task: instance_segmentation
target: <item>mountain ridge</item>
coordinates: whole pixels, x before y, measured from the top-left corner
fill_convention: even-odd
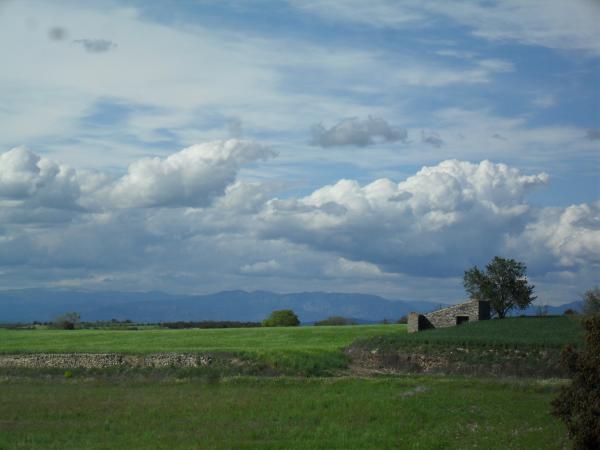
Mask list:
[[[438,308],[451,305],[423,301],[393,300],[370,294],[312,291],[308,292],[282,293],[260,290],[252,291],[230,290],[209,294],[197,295],[171,294],[158,291],[141,292],[121,291],[97,291],[30,288],[20,289],[0,290],[0,323],[51,321],[57,316],[69,311],[79,312],[83,321],[123,319],[149,323],[184,320],[189,321],[216,320],[261,321],[274,309],[293,309],[303,323],[310,323],[335,315],[355,319],[361,322],[373,322],[385,319],[393,321],[410,312],[428,312]],[[578,301],[558,306],[548,306],[547,314],[561,314],[568,308],[577,309]],[[515,311],[515,316],[522,313],[532,315],[538,311],[535,305],[523,311]]]

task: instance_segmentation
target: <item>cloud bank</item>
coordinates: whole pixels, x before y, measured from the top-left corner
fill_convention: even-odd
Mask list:
[[[272,151],[256,142],[229,140],[191,146],[162,159],[142,159],[132,164],[122,176],[71,169],[18,147],[0,156],[0,271],[13,277],[19,275],[56,284],[64,280],[110,280],[111,286],[142,289],[204,286],[211,290],[260,285],[259,278],[292,290],[314,286],[354,285],[416,283],[418,279],[439,281],[460,277],[465,269],[474,264],[484,264],[496,254],[524,260],[534,278],[545,280],[568,273],[573,283],[588,282],[600,265],[600,202],[564,207],[535,207],[526,198],[534,190],[543,188],[549,181],[547,173],[525,174],[516,168],[487,161],[475,163],[450,159],[422,169],[401,181],[380,178],[362,186],[357,180],[343,179],[302,196],[274,197],[276,188],[265,182],[238,180],[241,168],[272,156]]]

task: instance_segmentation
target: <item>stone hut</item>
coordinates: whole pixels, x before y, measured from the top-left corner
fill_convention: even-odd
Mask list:
[[[426,314],[410,313],[408,319],[408,324],[407,328],[409,333],[431,328],[438,328],[456,326],[471,321],[490,320],[490,306],[489,301],[479,300],[469,300],[469,301],[435,311]]]

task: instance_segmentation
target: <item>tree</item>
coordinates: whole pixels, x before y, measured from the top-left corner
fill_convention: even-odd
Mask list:
[[[271,313],[269,317],[262,321],[262,326],[266,327],[289,326],[299,326],[300,322],[296,314],[292,310],[289,309],[285,310],[276,310]]]
[[[583,295],[583,310],[584,314],[589,315],[600,314],[600,288],[596,287],[587,290]]]
[[[586,343],[582,351],[575,351],[571,346],[567,346],[561,355],[562,362],[571,375],[572,380],[570,385],[563,387],[558,396],[552,403],[552,413],[563,421],[566,425],[575,449],[585,449],[600,448],[600,313],[587,319],[583,323],[586,330]]]
[[[75,312],[68,312],[54,319],[53,326],[60,329],[70,330],[75,329],[79,325],[80,321],[80,315]]]
[[[492,311],[500,318],[504,318],[509,311],[516,307],[524,309],[532,303],[537,297],[533,295],[534,285],[528,284],[526,276],[526,267],[523,263],[510,259],[506,259],[496,256],[486,267],[485,272],[475,266],[464,273],[464,287],[473,299],[488,300]]]

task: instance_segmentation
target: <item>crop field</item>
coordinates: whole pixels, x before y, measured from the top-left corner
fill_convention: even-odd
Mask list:
[[[243,378],[226,379],[211,383],[196,379],[175,379],[158,382],[128,380],[108,381],[72,378],[57,381],[0,379],[0,448],[304,448],[485,448],[489,449],[524,448],[562,448],[566,444],[564,426],[549,414],[549,404],[557,388],[556,383],[511,380],[505,381],[445,377],[351,378]]]
[[[143,354],[159,352],[222,352],[238,354],[251,361],[252,366],[268,365],[277,372],[296,375],[326,375],[347,368],[348,360],[341,350],[358,338],[391,334],[406,334],[406,325],[382,325],[297,327],[220,329],[190,329],[180,330],[158,329],[130,331],[98,330],[16,330],[0,329],[0,353],[113,353]],[[250,369],[258,373],[261,369]]]
[[[334,326],[304,327],[243,328],[235,329],[188,329],[180,330],[158,329],[130,331],[102,330],[16,330],[0,329],[0,352],[5,353],[49,352],[111,352],[134,353],[223,351],[231,352],[308,351],[330,351],[337,350],[360,338],[391,334],[405,334],[406,325],[387,325]]]
[[[582,328],[577,320],[565,317],[518,318],[469,324],[408,335],[404,325],[317,327],[113,331],[109,330],[0,330],[0,353],[71,352],[116,352],[145,354],[155,352],[214,352],[214,364],[203,368],[63,370],[0,368],[0,448],[378,448],[477,448],[496,449],[568,448],[564,425],[550,414],[550,403],[566,380],[525,377],[444,375],[403,375],[399,372],[357,371],[342,349],[356,346],[365,347],[367,356],[405,347],[426,355],[426,348],[435,348],[438,355],[448,355],[459,346],[476,349],[468,358],[481,358],[476,364],[497,364],[484,349],[496,347],[508,350],[496,354],[495,358],[514,357],[515,349],[537,347],[537,351],[517,352],[520,359],[532,360],[532,373],[550,360],[533,358],[538,353],[558,355],[563,344],[579,344]],[[244,355],[250,363],[245,370],[233,371],[231,366],[221,365],[219,355]],[[461,368],[471,360],[460,360]]]
[[[379,347],[434,346],[492,347],[499,348],[539,348],[560,349],[568,344],[576,346],[582,342],[583,330],[578,317],[556,316],[554,317],[519,317],[468,323],[460,326],[447,328],[427,330],[417,333],[408,333],[380,336],[365,340],[365,343]]]

